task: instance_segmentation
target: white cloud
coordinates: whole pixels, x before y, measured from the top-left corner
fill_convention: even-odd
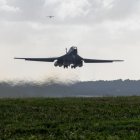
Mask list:
[[[9,5],[8,4],[6,0],[0,0],[0,12],[15,12],[20,10],[18,9],[20,8],[16,7]]]
[[[65,0],[67,1],[63,1],[62,3],[60,2],[57,7],[55,11],[57,15],[61,18],[68,18],[66,17],[70,18],[74,18],[80,16],[80,17],[83,16],[87,15],[90,5],[90,3],[86,0],[77,0],[76,1],[74,0],[69,1],[71,0]]]
[[[12,12],[20,11],[19,10],[19,8],[13,7],[7,5],[3,5],[3,7],[2,5],[0,9],[3,11]]]
[[[115,0],[103,0],[102,3],[103,1],[103,6],[108,8],[112,8],[113,4],[113,1]]]
[[[122,0],[124,1],[120,0],[115,0],[112,2],[112,6],[113,5],[108,14],[109,14],[110,18],[115,19],[120,19],[122,20],[126,18],[129,18],[134,15],[138,14],[137,12],[140,7],[140,1],[136,0]]]
[[[34,0],[23,0],[25,1],[19,0],[1,0],[0,3],[1,10],[13,11],[14,12],[18,11],[20,13],[15,15],[10,18],[13,21],[28,21],[39,22],[47,24],[48,20],[45,15],[54,15],[55,17],[55,24],[59,23],[64,24],[92,24],[97,23],[99,24],[107,20],[114,21],[120,20],[123,21],[126,19],[131,19],[134,15],[135,17],[139,17],[140,1],[136,0],[84,0]],[[3,15],[4,16],[3,18],[7,19],[7,16]]]

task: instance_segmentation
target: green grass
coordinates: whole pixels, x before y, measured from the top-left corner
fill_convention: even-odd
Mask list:
[[[54,139],[61,140],[94,140],[140,140],[140,97],[105,97],[101,98],[41,98],[19,99],[0,99],[0,140],[35,140],[56,140]]]

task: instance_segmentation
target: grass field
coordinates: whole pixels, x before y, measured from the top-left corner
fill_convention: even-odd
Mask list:
[[[41,139],[50,140],[64,140],[98,140],[140,140],[140,97],[104,97],[102,98],[41,98],[19,99],[0,99],[0,140],[8,140],[6,139],[15,140],[43,140]]]

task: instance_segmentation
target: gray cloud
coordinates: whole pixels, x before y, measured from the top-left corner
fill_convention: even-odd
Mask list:
[[[63,0],[0,0],[0,58],[1,70],[0,79],[38,79],[49,78],[55,75],[65,81],[66,77],[70,77],[69,80],[73,79],[72,74],[79,80],[90,80],[107,79],[130,78],[138,79],[140,75],[139,73],[140,67],[136,64],[140,62],[139,54],[140,50],[139,46],[140,42],[139,38],[140,34],[140,26],[139,14],[140,4],[138,0]],[[122,64],[98,65],[87,65],[81,69],[78,69],[74,71],[70,70],[67,71],[60,68],[54,68],[53,64],[39,63],[33,63],[13,60],[13,57],[17,56],[26,57],[41,57],[58,56],[65,53],[65,47],[69,47],[73,45],[79,46],[78,47],[80,55],[84,57],[108,59],[124,59],[127,61]],[[54,19],[46,18],[46,15],[55,15]]]
[[[131,18],[131,16],[138,14],[138,12],[137,14],[139,7],[140,9],[140,1],[136,0],[122,0],[124,1],[120,0],[115,0],[112,2],[112,6],[109,11],[110,12],[107,12],[108,15],[111,19],[116,20],[123,20],[127,18]]]
[[[46,23],[44,24],[50,23],[46,17],[46,15],[55,15],[55,23],[66,23],[64,24],[69,23],[69,24],[73,23],[77,24],[77,23],[81,24],[84,23],[88,24],[89,23],[97,23],[102,22],[106,20],[123,20],[129,18],[134,15],[139,15],[140,1],[136,0],[99,0],[76,0],[78,1],[72,0],[42,0],[23,0],[25,1],[19,0],[1,0],[1,4],[0,11],[1,18],[3,18],[14,21],[22,21],[39,22]]]

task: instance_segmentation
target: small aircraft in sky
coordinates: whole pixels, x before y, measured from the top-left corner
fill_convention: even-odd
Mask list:
[[[104,63],[119,62],[124,61],[122,60],[108,60],[92,59],[82,58],[82,57],[78,55],[77,47],[73,46],[69,49],[69,50],[68,52],[66,48],[66,54],[59,57],[42,58],[17,58],[17,57],[13,59],[23,59],[29,61],[34,61],[49,62],[54,62],[54,66],[57,67],[57,66],[61,67],[63,66],[65,68],[71,67],[72,68],[81,67],[83,66],[83,62],[86,63]]]
[[[45,16],[49,18],[54,18],[54,16],[50,15],[51,16]]]

